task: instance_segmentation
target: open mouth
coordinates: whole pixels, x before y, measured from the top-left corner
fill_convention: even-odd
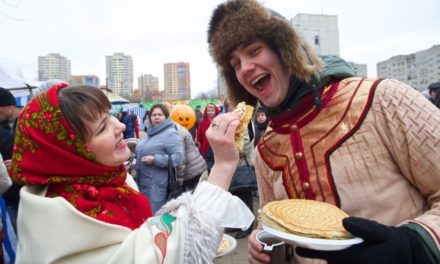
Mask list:
[[[266,73],[258,76],[253,80],[251,84],[256,90],[260,91],[264,89],[265,85],[269,82],[270,78],[270,74]]]
[[[121,138],[117,144],[115,148],[116,149],[120,149],[125,147],[125,142],[122,136]]]

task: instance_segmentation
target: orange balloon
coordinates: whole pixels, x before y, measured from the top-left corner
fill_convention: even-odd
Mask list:
[[[194,126],[195,122],[195,118],[196,118],[194,110],[188,105],[175,105],[172,110],[171,113],[171,117],[173,121],[179,124],[189,130]]]

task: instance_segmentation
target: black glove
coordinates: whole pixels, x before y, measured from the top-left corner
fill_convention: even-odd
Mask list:
[[[355,236],[363,238],[364,242],[339,251],[321,251],[308,249],[297,247],[296,251],[299,256],[310,258],[315,258],[327,260],[328,264],[368,264],[423,264],[431,264],[428,254],[423,246],[423,242],[415,232],[405,227],[389,227],[370,220],[354,217],[343,218],[343,225],[345,229]]]

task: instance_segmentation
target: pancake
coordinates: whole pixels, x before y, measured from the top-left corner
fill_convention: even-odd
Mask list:
[[[242,153],[244,149],[244,133],[251,119],[253,113],[254,107],[245,104],[245,102],[241,102],[235,107],[234,112],[238,113],[242,118],[242,122],[237,128],[235,134],[235,142],[238,149],[239,153]]]
[[[221,254],[227,250],[232,246],[232,241],[227,237],[223,236],[222,240],[220,244],[220,245],[217,250],[217,254]]]
[[[342,220],[349,216],[337,207],[331,204],[312,200],[291,199],[289,200],[285,200],[270,202],[263,207],[261,217],[263,224],[286,233],[289,233],[305,237],[331,239],[348,239],[352,237],[350,233],[346,231],[342,225]]]

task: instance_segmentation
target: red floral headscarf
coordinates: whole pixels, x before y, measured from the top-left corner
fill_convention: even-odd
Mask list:
[[[66,83],[59,83],[32,99],[25,107],[18,117],[16,137],[13,148],[13,153],[10,174],[15,183],[22,185],[30,184],[41,185],[50,185],[46,197],[63,197],[73,205],[76,209],[89,216],[104,222],[123,226],[134,229],[140,226],[152,213],[149,203],[146,197],[125,184],[127,173],[124,165],[116,167],[109,167],[97,163],[93,154],[86,147],[85,143],[81,141],[67,121],[59,105],[57,94],[59,89],[66,87]]]

